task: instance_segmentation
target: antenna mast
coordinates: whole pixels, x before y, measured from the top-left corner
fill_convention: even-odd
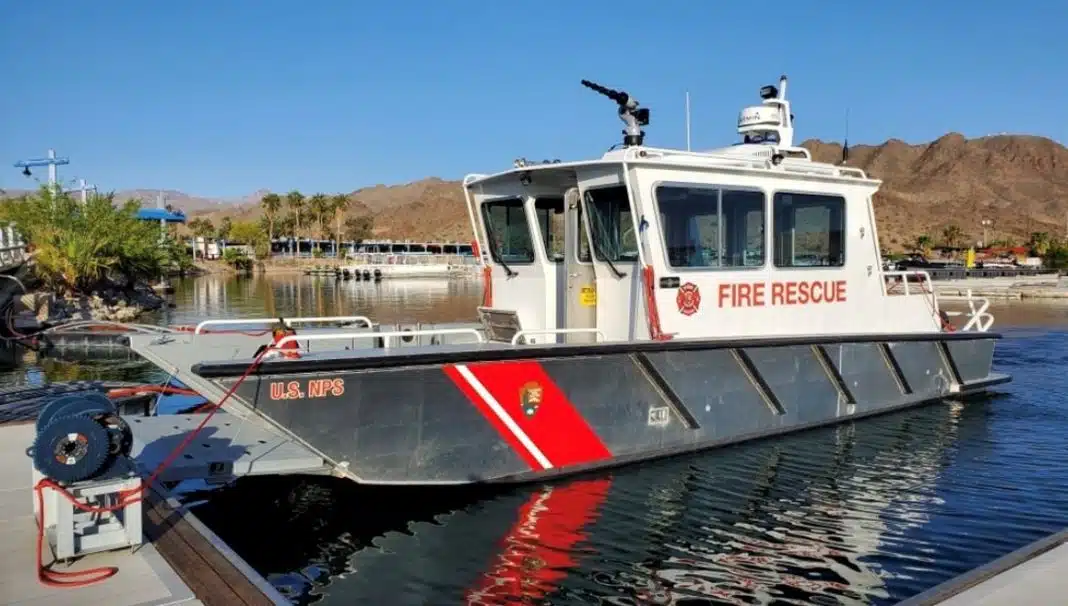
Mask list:
[[[690,96],[688,90],[685,95],[685,110],[686,132],[686,147],[687,151],[691,151],[691,130],[690,107]]]
[[[841,163],[844,164],[848,161],[849,143],[848,145],[849,125],[849,109],[847,106],[845,117],[845,133],[843,149],[842,154],[842,159]]]

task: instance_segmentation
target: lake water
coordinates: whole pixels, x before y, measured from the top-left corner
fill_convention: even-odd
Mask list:
[[[194,511],[233,549],[298,604],[398,604],[507,603],[503,596],[526,596],[524,603],[579,604],[892,604],[1068,526],[1068,306],[1013,304],[995,306],[995,329],[1006,337],[996,346],[995,369],[1015,376],[996,396],[964,402],[947,402],[876,418],[538,486],[500,490],[369,488],[330,478],[246,478],[214,494]],[[155,322],[192,323],[209,316],[368,315],[381,322],[472,320],[482,292],[477,281],[343,282],[292,275],[241,279],[211,276],[178,282],[174,308],[160,313]],[[79,379],[159,380],[159,371],[136,359],[83,355],[59,361],[19,349],[9,351],[1,378],[8,384]]]

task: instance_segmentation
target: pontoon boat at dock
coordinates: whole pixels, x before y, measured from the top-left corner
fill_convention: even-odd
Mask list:
[[[761,89],[762,104],[744,109],[737,122],[742,144],[700,153],[645,146],[649,113],[627,94],[583,83],[616,102],[625,127],[623,145],[594,160],[532,164],[520,161],[504,172],[464,179],[467,207],[483,268],[486,293],[475,324],[383,326],[364,318],[289,318],[298,333],[275,344],[298,343],[295,356],[271,355],[242,379],[269,335],[237,332],[233,328],[274,320],[210,320],[185,333],[130,335],[130,347],[214,402],[243,379],[223,408],[244,415],[254,413],[326,460],[337,472],[359,482],[421,484],[520,481],[658,457],[861,417],[987,389],[1010,378],[990,371],[995,340],[985,302],[976,300],[955,331],[939,308],[925,272],[883,272],[872,200],[881,183],[857,168],[814,162],[807,150],[793,145],[793,120],[784,79]],[[308,327],[315,324],[348,324],[331,329]]]

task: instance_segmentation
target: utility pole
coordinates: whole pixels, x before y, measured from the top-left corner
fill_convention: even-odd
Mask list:
[[[77,188],[67,189],[62,189],[61,191],[69,193],[69,192],[78,191],[80,192],[80,199],[83,206],[87,204],[88,196],[88,191],[91,190],[97,193],[97,188],[95,185],[87,184],[86,179],[78,179],[79,186]]]
[[[29,168],[48,166],[48,182],[49,188],[53,195],[57,195],[57,167],[63,165],[69,164],[69,159],[65,157],[57,157],[54,149],[49,149],[47,157],[20,161],[13,164],[17,168],[22,168],[25,176],[30,177],[32,173]]]
[[[79,179],[80,190],[81,196],[81,201],[83,205],[87,204],[87,189],[87,184],[85,179]],[[88,186],[88,187],[92,187],[95,193],[96,188],[95,186]]]
[[[161,273],[158,284],[153,289],[163,293],[170,292],[171,287],[167,279],[166,273]],[[162,248],[166,242],[167,232],[167,223],[165,215],[160,217],[160,229],[159,244]],[[158,210],[165,210],[164,196],[162,190],[158,191],[156,205]],[[194,261],[195,259],[195,240],[194,242]]]

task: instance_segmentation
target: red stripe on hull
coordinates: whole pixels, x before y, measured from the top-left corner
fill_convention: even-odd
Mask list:
[[[502,549],[492,570],[486,573],[476,588],[468,592],[466,599],[467,605],[537,601],[552,592],[575,564],[571,554],[573,547],[586,536],[582,531],[585,526],[598,518],[600,508],[606,497],[612,481],[606,479],[574,482],[566,485],[544,488],[534,493],[520,509],[517,522],[502,540]]]
[[[515,423],[530,439],[551,463],[553,468],[593,462],[611,458],[611,453],[559,387],[537,361],[502,361],[469,364],[467,368],[494,397]]]
[[[536,459],[514,434],[499,418],[483,399],[453,365],[445,365],[443,369],[445,373],[461,391],[476,407],[523,461],[533,470],[542,470],[543,468]]]

